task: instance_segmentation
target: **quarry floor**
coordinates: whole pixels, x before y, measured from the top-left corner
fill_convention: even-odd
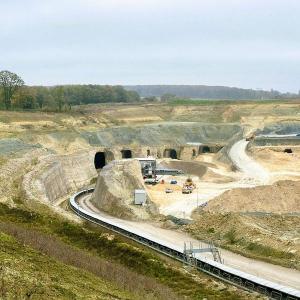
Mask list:
[[[151,185],[147,185],[147,191],[152,201],[159,207],[160,213],[167,215],[172,215],[179,218],[191,218],[192,213],[197,207],[204,208],[208,205],[209,201],[213,199],[227,191],[235,189],[254,188],[260,186],[269,186],[280,180],[300,180],[300,151],[289,154],[282,151],[277,151],[271,150],[267,147],[252,150],[251,157],[246,153],[246,149],[249,142],[245,140],[240,140],[233,145],[229,152],[229,156],[237,170],[234,172],[227,166],[221,163],[215,159],[216,154],[204,154],[198,157],[194,164],[203,170],[201,172],[194,169],[190,168],[190,174],[186,166],[187,162],[177,161],[165,161],[161,163],[165,165],[175,166],[180,169],[182,165],[185,174],[177,176],[162,176],[158,178],[164,180],[164,184]],[[187,178],[191,178],[196,185],[196,189],[190,194],[182,194],[182,187]],[[277,213],[300,211],[300,203],[299,206],[290,207],[291,211],[282,211],[278,208]],[[257,203],[257,210],[253,202],[252,211],[262,211],[261,203]],[[165,189],[171,189],[173,192],[167,194]],[[171,180],[176,180],[177,184],[170,184]],[[231,202],[231,208],[235,204]],[[273,211],[276,212],[276,204]],[[224,209],[226,212],[226,203]],[[283,200],[289,201],[287,198]]]

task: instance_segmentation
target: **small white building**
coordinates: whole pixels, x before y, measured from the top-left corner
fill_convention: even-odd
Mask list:
[[[134,193],[134,204],[137,205],[144,205],[146,202],[147,195],[145,190],[141,189],[136,189]]]

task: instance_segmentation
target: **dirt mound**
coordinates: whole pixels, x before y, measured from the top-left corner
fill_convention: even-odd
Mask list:
[[[197,176],[200,178],[205,174],[207,170],[207,166],[204,165],[198,162],[175,161],[162,161],[164,162],[160,163],[160,167],[163,167],[171,169],[177,169],[181,170],[187,175],[192,175]]]
[[[97,208],[117,217],[128,219],[150,219],[153,214],[157,214],[158,212],[155,205],[148,199],[146,206],[138,206],[133,204],[134,198],[134,189],[145,189],[141,171],[140,163],[136,160],[132,159],[133,160],[128,160],[114,161],[103,168],[99,175],[94,193],[92,197],[92,202]]]
[[[300,253],[300,242],[299,238],[300,228],[300,216],[280,215],[269,215],[263,214],[255,216],[253,215],[244,215],[236,213],[227,213],[223,214],[219,213],[202,212],[192,214],[195,222],[184,227],[186,231],[192,234],[197,238],[203,240],[212,240],[217,242],[223,247],[242,254],[243,255],[268,261],[269,262],[299,269],[300,267],[299,259]]]
[[[253,188],[240,188],[227,191],[209,202],[206,208],[207,211],[216,212],[261,212],[284,213],[300,213],[300,181],[280,181],[270,186],[260,186]]]

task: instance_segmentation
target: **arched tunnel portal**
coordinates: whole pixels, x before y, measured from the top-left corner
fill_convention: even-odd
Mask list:
[[[100,169],[104,167],[106,164],[106,159],[105,152],[98,152],[95,154],[94,161],[94,165],[96,169]]]
[[[121,150],[122,158],[124,159],[128,159],[132,158],[132,151],[128,149],[124,149],[126,150]]]
[[[177,158],[177,151],[174,149],[165,149],[164,151],[164,155],[162,155],[166,158],[178,159]]]

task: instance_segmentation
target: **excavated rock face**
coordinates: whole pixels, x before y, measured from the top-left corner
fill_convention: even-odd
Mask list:
[[[167,145],[180,146],[190,142],[209,143],[227,143],[233,136],[242,131],[242,128],[236,124],[205,124],[194,122],[167,122],[163,123],[149,124],[142,126],[127,126],[107,128],[94,132],[85,132],[81,133],[81,136],[88,141],[91,146],[100,146],[112,148],[118,145],[129,145],[150,146],[154,145],[158,146]]]
[[[98,175],[94,167],[93,162],[95,150],[91,150],[89,151],[78,151],[77,153],[63,156],[59,155],[45,155],[41,157],[36,166],[24,176],[24,188],[28,198],[32,199],[41,200],[55,204],[64,198],[65,199],[69,193],[78,191],[80,187],[90,184],[91,179]]]
[[[113,161],[102,169],[99,175],[94,193],[92,199],[93,204],[98,208],[112,215],[126,219],[144,219],[144,220],[152,218],[154,214],[158,214],[158,211],[155,205],[150,200],[147,196],[147,206],[142,206],[134,205],[134,190],[137,189],[146,189],[145,188],[141,172],[141,167],[139,161],[132,159],[127,160],[119,160]]]

